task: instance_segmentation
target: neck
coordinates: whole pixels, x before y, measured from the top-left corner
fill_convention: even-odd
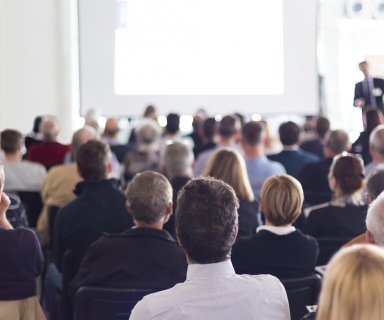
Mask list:
[[[264,149],[262,145],[258,145],[254,146],[243,145],[243,148],[245,156],[251,158],[258,158],[264,155]]]
[[[235,139],[232,137],[228,138],[220,137],[220,143],[224,145],[230,145],[235,143]]]
[[[161,219],[161,220],[155,223],[149,224],[147,223],[134,220],[135,226],[137,228],[149,228],[153,229],[162,230],[163,228],[163,219]]]
[[[20,153],[11,154],[7,154],[6,152],[5,157],[6,161],[9,162],[18,162],[22,160],[22,157]]]
[[[288,227],[292,226],[292,224],[288,224],[279,226],[277,226],[273,224],[267,219],[265,217],[265,224],[266,226],[281,227]]]

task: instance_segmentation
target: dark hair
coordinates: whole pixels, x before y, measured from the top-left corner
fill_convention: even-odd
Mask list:
[[[222,118],[219,124],[218,133],[219,131],[220,136],[224,137],[225,138],[229,138],[233,136],[236,132],[238,124],[237,122],[239,121],[234,116],[228,115]]]
[[[108,167],[110,163],[111,159],[111,154],[110,149],[108,145],[100,141],[95,140],[91,140],[80,146],[77,152],[76,159],[77,166],[80,173],[84,180],[89,181],[98,181],[107,178],[108,174]]]
[[[157,112],[156,111],[156,110],[154,106],[150,105],[148,106],[147,106],[144,112],[144,117],[150,117]]]
[[[380,193],[384,191],[384,169],[377,169],[374,173],[369,176],[367,181],[366,184],[366,188],[369,195],[372,200],[376,199],[380,194]]]
[[[21,133],[19,131],[11,129],[6,129],[1,132],[1,139],[0,137],[1,143],[1,149],[7,154],[14,154],[19,150],[23,143],[23,137]]]
[[[204,136],[208,139],[213,139],[214,136],[217,123],[216,119],[212,117],[208,118],[203,122],[203,132]]]
[[[174,113],[171,113],[167,115],[167,118],[166,131],[172,134],[177,133],[179,130],[180,121],[180,117],[178,114]]]
[[[370,110],[364,113],[365,118],[366,130],[368,132],[372,132],[377,126],[381,124],[381,120],[380,118],[379,111],[377,110]]]
[[[330,122],[328,119],[328,118],[320,116],[320,117],[317,118],[315,126],[316,130],[317,133],[320,138],[324,138],[327,132],[329,131],[330,127]]]
[[[357,191],[363,187],[363,182],[364,176],[363,171],[364,169],[363,164],[361,159],[354,155],[343,155],[339,156],[336,156],[333,163],[331,167],[331,172],[335,179],[337,185],[345,195],[350,195]]]
[[[242,136],[244,141],[247,145],[254,146],[262,142],[264,127],[262,123],[254,121],[250,121],[245,124],[242,129]]]
[[[279,133],[281,144],[289,146],[294,145],[298,143],[300,134],[300,127],[295,123],[291,121],[290,121],[282,123],[279,127]]]
[[[238,224],[238,215],[237,210],[239,206],[235,192],[232,187],[220,180],[208,177],[201,177],[188,182],[181,190],[178,197],[176,213],[176,233],[189,258],[201,264],[214,263],[223,261],[230,255],[231,249],[236,237],[236,232]]]
[[[43,117],[41,116],[36,116],[33,123],[33,127],[32,131],[35,133],[39,133],[40,131],[40,125],[42,121]]]

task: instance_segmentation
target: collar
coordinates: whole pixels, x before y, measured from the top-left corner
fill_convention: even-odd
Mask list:
[[[257,233],[263,230],[264,230],[268,231],[277,235],[287,235],[294,232],[296,229],[295,227],[291,226],[282,226],[284,227],[276,226],[270,226],[265,225],[257,227],[256,232]]]
[[[222,262],[206,264],[189,264],[187,272],[187,281],[196,280],[206,280],[204,279],[210,280],[214,278],[224,278],[232,276],[236,274],[230,259],[229,259]]]
[[[102,179],[104,180],[94,181],[82,181],[76,184],[75,188],[73,192],[78,196],[87,190],[98,190],[98,189],[102,190],[106,188],[110,188],[110,187],[118,189],[119,185],[119,181],[115,179]]]
[[[107,237],[113,238],[118,237],[134,237],[138,236],[153,237],[160,238],[164,240],[172,242],[176,242],[176,240],[172,237],[170,233],[163,229],[163,230],[156,229],[152,228],[145,228],[143,227],[139,228],[133,227],[135,228],[128,229],[119,234],[109,234],[105,233],[103,234]]]

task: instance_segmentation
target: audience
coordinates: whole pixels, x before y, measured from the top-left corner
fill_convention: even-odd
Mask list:
[[[42,253],[38,239],[33,231],[22,227],[14,229],[6,217],[6,212],[10,204],[10,200],[3,191],[4,181],[4,170],[0,164],[0,270],[0,319],[15,320],[24,319],[43,320],[45,317],[36,295],[36,279],[41,274],[43,265],[43,258]]]
[[[348,238],[352,238],[359,235],[365,231],[365,219],[367,211],[367,206],[363,200],[362,191],[363,187],[364,171],[363,162],[359,157],[349,154],[342,154],[334,158],[328,177],[331,190],[333,191],[333,196],[331,202],[308,208],[306,214],[309,214],[304,223],[303,232],[315,236],[316,238],[323,237]]]
[[[107,143],[110,147],[111,148],[111,152],[115,155],[119,163],[123,163],[125,158],[126,153],[129,151],[129,146],[125,144],[120,143],[118,136],[119,131],[120,131],[118,119],[111,117],[107,119],[104,130],[103,137],[103,141]]]
[[[204,122],[206,117],[206,114],[204,110],[199,110],[195,115],[193,118],[192,125],[192,132],[185,137],[189,137],[193,142],[193,150],[195,150],[201,148],[203,144],[203,137],[202,137],[200,128]]]
[[[369,140],[369,146],[370,154],[372,158],[372,161],[365,167],[366,176],[368,176],[379,166],[384,164],[384,124],[380,124],[382,125],[379,125],[371,132]]]
[[[234,190],[239,201],[238,216],[238,236],[249,236],[255,234],[257,226],[259,225],[257,216],[258,212],[258,205],[253,193],[248,177],[244,161],[241,155],[237,152],[228,148],[222,148],[214,153],[210,159],[202,175],[205,176],[210,176],[214,178],[219,179],[229,184]]]
[[[170,289],[145,296],[133,309],[130,319],[203,319],[251,319],[255,317],[262,319],[290,319],[288,300],[284,287],[277,279],[269,275],[252,276],[248,275],[236,275],[230,259],[231,248],[236,238],[237,228],[237,211],[238,203],[235,192],[227,183],[211,178],[199,178],[188,183],[181,191],[178,198],[178,205],[176,213],[176,228],[179,242],[186,252],[188,259],[187,281],[177,285]]]
[[[307,163],[319,161],[319,157],[315,155],[305,151],[301,150],[298,145],[300,136],[300,129],[298,125],[292,121],[288,121],[281,124],[279,128],[279,134],[280,140],[283,146],[283,150],[279,153],[272,155],[268,156],[269,159],[275,161],[279,162],[285,167],[287,174],[291,175],[298,179],[301,170],[303,166]]]
[[[264,127],[262,122],[250,121],[243,126],[242,133],[241,145],[244,152],[244,156],[249,180],[251,184],[253,192],[256,198],[258,198],[261,187],[265,180],[269,177],[275,175],[283,174],[286,172],[284,167],[280,163],[269,160],[264,154],[265,146],[265,136]]]
[[[369,245],[357,245],[342,250],[333,257],[327,268],[325,275],[319,300],[319,304],[316,320],[361,320],[365,319],[374,320],[379,320],[383,319],[384,311],[384,285],[384,250],[375,246]]]
[[[309,163],[304,165],[300,173],[299,180],[301,183],[304,190],[305,200],[306,204],[313,205],[330,201],[332,196],[332,192],[329,186],[328,178],[328,174],[334,157],[339,154],[348,150],[350,146],[348,133],[343,130],[333,130],[328,134],[324,147],[324,154],[325,158],[319,162]]]
[[[132,216],[135,227],[127,230],[120,234],[104,235],[88,249],[80,266],[79,272],[70,284],[70,295],[74,296],[77,290],[83,286],[95,286],[112,288],[167,289],[173,286],[177,283],[185,281],[187,265],[186,256],[184,250],[180,248],[172,236],[167,232],[162,230],[164,225],[172,214],[172,187],[166,178],[159,173],[147,171],[135,176],[128,186],[126,193],[128,210]],[[148,194],[152,195],[149,199]]]
[[[59,132],[59,124],[58,119],[54,116],[45,116],[42,121],[40,126],[40,130],[43,138],[43,143],[33,144],[29,149],[27,155],[27,160],[40,163],[45,166],[47,170],[56,165],[62,164],[64,160],[65,155],[69,150],[69,146],[61,144],[57,140]]]
[[[31,145],[32,145],[36,143],[41,143],[42,141],[42,136],[40,132],[40,125],[43,118],[42,116],[36,116],[34,120],[33,125],[32,131],[25,136],[25,147],[27,152]]]
[[[325,158],[324,157],[324,148],[325,138],[330,129],[330,122],[326,117],[320,116],[318,116],[315,123],[316,138],[305,141],[301,143],[300,148],[305,151],[316,155],[321,159]]]
[[[1,132],[1,148],[4,152],[4,160],[3,162],[5,174],[7,178],[4,184],[4,190],[9,191],[35,191],[40,192],[43,181],[47,174],[45,167],[40,164],[24,160],[22,160],[22,150],[24,143],[22,134],[15,130],[7,129]]]
[[[194,147],[193,151],[195,156],[195,158],[197,158],[199,154],[205,151],[213,149],[216,147],[215,136],[216,131],[217,123],[216,119],[212,117],[205,119],[201,125],[200,123],[199,130],[199,136],[200,134],[202,140],[200,145]]]
[[[223,147],[227,147],[232,148],[236,150],[240,150],[236,143],[237,140],[240,133],[241,127],[240,121],[236,116],[227,115],[222,118],[219,124],[218,129],[218,137],[219,141],[214,149],[210,149],[200,153],[197,159],[194,169],[194,176],[196,177],[202,174],[210,158],[214,152],[218,149]]]
[[[314,270],[316,263],[319,249],[316,240],[310,236],[304,235],[300,230],[296,230],[292,225],[301,213],[302,206],[304,198],[303,191],[299,182],[294,178],[288,175],[272,176],[266,180],[261,189],[260,208],[265,220],[265,225],[257,227],[257,234],[249,238],[239,239],[233,248],[232,257],[233,264],[237,273],[256,274],[271,274],[280,278],[297,277],[309,276]]]

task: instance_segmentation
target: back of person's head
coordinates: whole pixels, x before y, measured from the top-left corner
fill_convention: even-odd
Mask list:
[[[372,150],[382,156],[384,156],[384,124],[380,125],[379,125],[371,132],[370,137],[370,146],[372,152]]]
[[[381,120],[381,118],[378,110],[370,110],[364,113],[365,123],[365,128],[367,132],[372,132],[372,130],[382,123]]]
[[[11,129],[6,129],[1,132],[0,142],[1,144],[1,148],[5,153],[6,154],[15,154],[21,151],[21,148],[24,142],[23,143],[24,140],[22,135],[19,131]]]
[[[343,130],[338,129],[336,130],[332,130],[327,137],[326,146],[331,152],[334,156],[348,150],[350,146],[350,144],[349,137],[347,132]]]
[[[202,130],[204,137],[208,140],[213,140],[215,134],[217,123],[216,119],[212,117],[205,119],[202,126]]]
[[[139,146],[140,145],[149,145],[154,143],[158,141],[160,137],[161,132],[159,126],[154,122],[150,121],[143,125],[138,128],[136,132],[137,134],[137,138]]]
[[[295,123],[291,121],[290,121],[282,123],[279,127],[279,135],[281,143],[285,146],[291,146],[296,144],[299,142],[300,134],[300,127]]]
[[[227,139],[232,137],[237,133],[240,128],[240,121],[235,117],[231,115],[227,115],[222,118],[219,124],[218,129],[218,134],[222,137]]]
[[[245,124],[242,128],[242,139],[245,144],[251,146],[255,146],[263,142],[264,136],[264,127],[262,123],[260,122],[254,121],[250,121]]]
[[[80,147],[82,145],[88,141],[91,140],[96,139],[97,135],[97,132],[93,127],[86,125],[84,127],[74,132],[71,143],[71,150],[74,160],[76,160],[78,150]]]
[[[384,193],[381,193],[370,205],[368,211],[366,219],[366,224],[368,232],[369,232],[374,243],[381,246],[384,246]]]
[[[303,189],[299,181],[293,177],[285,174],[283,175],[278,175],[270,177],[263,183],[260,193],[260,198],[261,212],[268,221],[275,226],[282,226],[292,224],[300,215],[304,199]]]
[[[136,174],[127,186],[126,193],[127,202],[129,210],[134,220],[138,222],[142,222],[148,224],[153,224],[159,222],[161,218],[163,218],[167,210],[167,207],[172,204],[172,200],[173,192],[170,184],[166,177],[159,173],[152,171],[144,171],[144,172]]]
[[[110,117],[112,118],[108,118],[106,122],[104,132],[104,136],[108,138],[115,138],[120,129],[119,126],[118,120],[116,118]]]
[[[365,187],[370,198],[372,200],[376,199],[384,190],[384,167],[382,167],[377,169],[371,174],[370,174],[366,183]]]
[[[320,116],[318,117],[317,117],[315,125],[316,132],[320,138],[324,138],[330,128],[330,122],[327,117]]]
[[[175,142],[166,146],[164,157],[164,164],[167,177],[171,180],[177,177],[188,177],[192,175],[192,168],[194,157],[192,151],[184,144],[179,142]]]
[[[167,123],[165,128],[167,133],[174,134],[178,132],[179,130],[180,121],[180,117],[179,114],[173,113],[171,113],[167,115]]]
[[[334,178],[334,190],[338,192],[340,196],[352,195],[354,193],[362,189],[364,181],[364,167],[362,159],[357,156],[350,154],[342,154],[335,157],[332,164],[330,168],[330,179]]]
[[[150,118],[154,120],[156,120],[157,116],[156,110],[154,106],[150,105],[148,106],[147,106],[145,110],[143,115],[145,119],[146,118]]]
[[[197,263],[204,264],[221,262],[229,258],[232,246],[236,238],[238,227],[238,215],[237,211],[239,204],[235,192],[232,187],[220,180],[208,177],[201,177],[188,182],[181,190],[178,196],[176,214],[176,233],[179,241],[190,259]]]
[[[327,267],[319,300],[319,305],[316,320],[361,320],[365,319],[374,320],[382,320],[384,316],[384,253],[383,249],[373,245],[355,245],[341,250],[333,257]]]
[[[90,140],[79,147],[77,152],[76,161],[79,172],[85,181],[97,181],[102,180],[107,178],[110,170],[111,160],[111,153],[110,149],[108,145],[100,141],[94,140]]]
[[[40,132],[40,127],[43,117],[41,116],[36,116],[34,120],[33,125],[32,131],[36,134]]]
[[[214,153],[209,160],[207,165],[204,170],[202,175],[211,177],[222,180],[230,185],[234,189],[239,200],[254,201],[254,195],[249,180],[245,163],[241,155],[235,150],[227,148],[222,148]]]
[[[59,133],[60,128],[59,127],[59,122],[56,116],[51,115],[47,115],[46,117],[45,115],[40,125],[40,131],[43,137],[43,141],[48,142],[52,142],[57,140],[57,137]]]

